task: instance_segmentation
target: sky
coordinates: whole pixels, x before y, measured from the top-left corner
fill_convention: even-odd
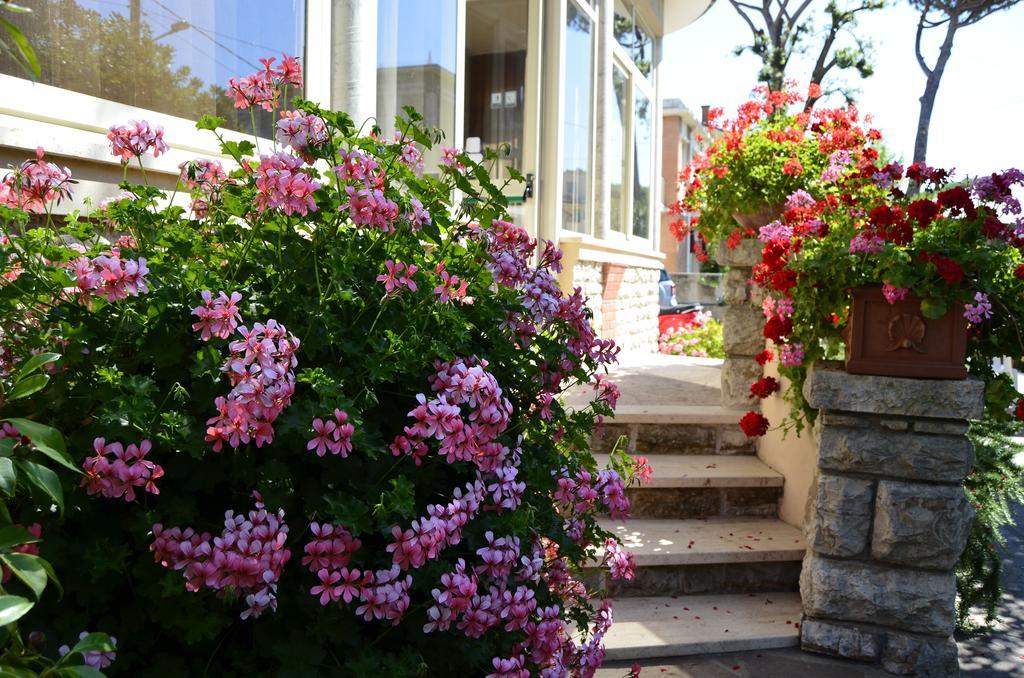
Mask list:
[[[1024,116],[1024,58],[1019,47],[1024,37],[1024,2],[957,32],[955,44],[938,93],[931,122],[927,161],[931,166],[956,167],[958,175],[976,175],[1024,165],[1024,133],[1020,124]],[[691,25],[665,37],[662,69],[662,97],[680,99],[699,116],[700,105],[722,106],[728,115],[745,100],[755,83],[761,60],[749,54],[733,56],[733,47],[750,39],[750,30],[727,0],[717,0],[704,16]],[[856,75],[843,76],[861,91],[856,103],[863,113],[870,113],[894,155],[909,162],[912,157],[921,95],[926,81],[913,53],[917,13],[902,0],[889,0],[890,6],[860,19],[859,35],[870,37],[874,44],[875,75],[863,80]],[[806,83],[811,69],[807,59],[793,64],[789,74]],[[814,4],[824,7],[826,0],[814,0]]]

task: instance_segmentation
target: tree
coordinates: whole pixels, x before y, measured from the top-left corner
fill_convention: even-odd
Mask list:
[[[810,12],[812,0],[763,0],[760,5],[734,0],[729,1],[750,28],[753,38],[752,44],[737,46],[736,55],[749,50],[764,62],[757,78],[775,92],[784,87],[790,62],[794,54],[807,53],[816,46],[818,51],[808,82],[822,85],[822,96],[839,92],[849,99],[851,92],[838,85],[829,88],[825,79],[835,71],[854,70],[864,79],[873,73],[869,41],[856,35],[857,15],[863,12],[876,10],[884,7],[884,0],[860,0],[851,4],[830,0],[824,11],[827,20],[823,28],[815,29],[815,16]],[[804,109],[809,111],[820,97],[809,97]]]
[[[908,0],[920,12],[915,41],[915,51],[918,62],[926,77],[926,85],[920,100],[920,111],[913,158],[914,163],[924,162],[926,157],[930,122],[938,89],[946,66],[950,57],[956,32],[960,29],[973,24],[994,13],[1017,4],[1021,0]],[[925,31],[942,27],[947,28],[934,64],[929,66],[924,56],[923,41]]]

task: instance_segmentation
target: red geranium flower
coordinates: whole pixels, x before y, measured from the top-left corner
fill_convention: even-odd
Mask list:
[[[778,344],[781,343],[782,338],[786,336],[792,331],[793,327],[792,320],[782,316],[774,315],[765,323],[763,331],[764,336]]]
[[[772,350],[765,349],[756,356],[754,357],[758,364],[763,365],[772,361],[774,357]],[[1021,268],[1024,268],[1023,264]]]
[[[768,376],[755,381],[750,388],[750,398],[757,398],[764,399],[780,391],[780,384],[775,378]]]
[[[938,194],[937,201],[940,207],[948,209],[953,216],[963,214],[972,220],[976,215],[976,210],[969,193],[967,189],[961,186],[955,186]]]
[[[1017,403],[1015,410],[1015,415],[1018,420],[1024,421],[1024,398],[1020,398]]]
[[[748,411],[742,418],[739,423],[745,434],[749,437],[758,437],[766,434],[769,426],[769,420],[760,413],[753,411]]]
[[[940,211],[939,207],[935,202],[925,199],[921,199],[910,203],[907,208],[907,213],[910,218],[916,220],[921,228],[927,228],[935,219]]]
[[[1018,279],[1024,280],[1024,264],[1021,264],[1015,269],[1014,274]]]

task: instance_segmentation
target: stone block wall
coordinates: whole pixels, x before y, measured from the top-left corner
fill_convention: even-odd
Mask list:
[[[979,380],[953,381],[850,375],[834,364],[813,367],[803,390],[810,404],[821,411],[815,432],[818,442],[818,458],[805,521],[808,548],[800,581],[804,615],[800,641],[805,650],[876,663],[896,675],[958,676],[957,649],[953,640],[955,595],[954,567],[966,543],[974,512],[963,491],[962,482],[974,463],[974,451],[966,436],[967,420],[981,417],[985,388]]]
[[[764,317],[760,307],[762,295],[758,287],[749,283],[753,266],[760,262],[763,243],[752,239],[746,239],[733,249],[720,242],[716,248],[716,259],[718,263],[729,268],[723,279],[725,310],[723,321],[723,340],[726,357],[723,364],[721,376],[721,405],[726,408],[759,408],[759,402],[748,399],[750,384],[763,376],[763,369],[753,358],[766,347],[763,333]]]
[[[580,260],[573,265],[573,285],[582,288],[584,296],[588,297],[588,305],[594,312],[594,325],[601,337],[614,339],[624,352],[656,352],[658,329],[658,289],[659,269]]]

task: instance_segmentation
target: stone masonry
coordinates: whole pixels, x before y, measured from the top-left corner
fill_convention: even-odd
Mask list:
[[[974,514],[961,485],[974,462],[974,451],[966,435],[967,421],[982,416],[984,384],[975,378],[964,381],[913,379],[846,374],[837,364],[815,365],[805,383],[804,396],[820,413],[815,432],[820,452],[804,521],[808,547],[800,582],[804,618],[800,629],[803,650],[874,663],[893,674],[933,677],[958,676],[957,647],[954,641],[955,565],[965,545]]]
[[[624,351],[652,353],[657,351],[658,321],[658,287],[659,271],[655,269],[587,261],[579,261],[574,264],[573,275],[574,284],[581,287],[590,307],[594,313],[594,325],[601,337],[613,339]]]
[[[719,264],[730,267],[724,278],[724,299],[727,306],[723,322],[723,334],[724,350],[726,355],[722,369],[721,395],[723,408],[741,408],[758,407],[748,398],[750,384],[762,376],[763,370],[753,358],[766,347],[762,331],[764,320],[760,307],[761,299],[759,288],[749,283],[753,266],[761,260],[762,243],[752,239],[745,239],[734,249],[730,249],[722,242],[716,247],[716,259]]]

